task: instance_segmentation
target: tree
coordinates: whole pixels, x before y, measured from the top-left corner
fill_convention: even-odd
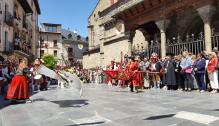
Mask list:
[[[43,56],[43,58],[45,66],[51,69],[55,69],[56,66],[58,61],[57,60],[53,55],[47,55]]]

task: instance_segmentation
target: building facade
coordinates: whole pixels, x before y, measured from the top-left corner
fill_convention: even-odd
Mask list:
[[[62,62],[62,58],[63,52],[62,44],[61,27],[62,27],[61,24],[43,23],[42,24],[40,30],[40,42],[38,48],[38,58],[42,58],[44,55],[48,54],[53,55],[57,58],[59,62],[57,63],[60,65],[64,64],[64,62]]]
[[[63,29],[62,30],[62,41],[63,49],[64,59],[67,60],[69,65],[74,65],[78,63],[82,63],[83,57],[83,53],[87,51],[88,49],[88,45],[87,38],[85,38],[79,35],[75,32],[69,31],[71,30]]]
[[[84,66],[91,68],[99,66],[106,66],[113,60],[119,62],[123,59],[125,55],[141,55],[149,57],[152,52],[157,52],[161,58],[165,57],[168,52],[176,55],[185,50],[186,50],[195,54],[205,50],[210,51],[219,44],[218,38],[219,38],[219,0],[177,0],[179,1],[168,0],[100,0],[96,7],[90,16],[88,25],[89,39],[89,50],[84,55]]]
[[[4,56],[4,54],[13,53],[19,59],[23,59],[21,58],[25,57],[31,60],[32,59],[36,57],[36,46],[39,40],[38,19],[38,15],[41,13],[39,5],[38,0],[1,0],[0,3],[0,13],[1,11],[0,18],[0,51]]]
[[[73,65],[74,62],[79,61],[81,62],[83,57],[83,51],[84,53],[87,49],[88,42],[87,44],[86,39],[75,33],[69,30],[63,29],[61,24],[43,23],[41,29],[40,28],[40,33],[41,43],[39,43],[38,50],[38,56],[39,58],[47,54],[54,55],[58,60],[58,65],[60,66]]]

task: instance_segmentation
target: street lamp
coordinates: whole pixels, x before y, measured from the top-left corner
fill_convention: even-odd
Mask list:
[[[41,34],[40,36],[39,46],[40,48],[40,53],[39,51],[40,58],[41,60],[41,54],[42,56],[41,51],[42,46],[44,39],[43,41]]]

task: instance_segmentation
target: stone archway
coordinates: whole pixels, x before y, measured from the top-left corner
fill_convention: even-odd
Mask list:
[[[137,29],[135,32],[134,39],[133,37],[132,47],[133,51],[143,52],[144,50],[148,48],[148,42],[145,37],[144,34],[144,33],[143,29]]]
[[[219,4],[216,8],[216,10],[212,18],[212,25],[213,31],[219,33]]]
[[[193,8],[191,8],[193,7],[187,8],[184,10],[179,12],[170,18],[170,23],[168,29],[167,27],[166,35],[167,33],[167,38],[172,39],[174,37],[180,36],[181,38],[181,39],[185,40],[187,35],[189,35],[194,34],[195,36],[199,35],[200,32],[203,32],[204,23],[203,22],[197,11]]]

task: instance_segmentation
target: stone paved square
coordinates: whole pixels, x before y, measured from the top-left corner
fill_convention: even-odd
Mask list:
[[[0,126],[76,126],[80,125],[99,126],[208,126],[215,126],[219,125],[219,107],[218,94],[191,92],[172,91],[160,90],[145,90],[144,92],[137,94],[129,92],[128,88],[123,89],[116,87],[112,87],[105,84],[101,84],[97,85],[93,84],[84,84],[84,93],[82,97],[79,97],[78,92],[70,88],[68,89],[58,89],[40,92],[32,96],[33,101],[35,102],[31,103],[12,105],[8,105],[8,102],[1,99],[0,122]],[[191,113],[191,115],[196,115],[191,119],[185,117],[189,116],[183,113]],[[208,124],[201,121],[199,122],[202,118],[206,120],[210,120]]]

